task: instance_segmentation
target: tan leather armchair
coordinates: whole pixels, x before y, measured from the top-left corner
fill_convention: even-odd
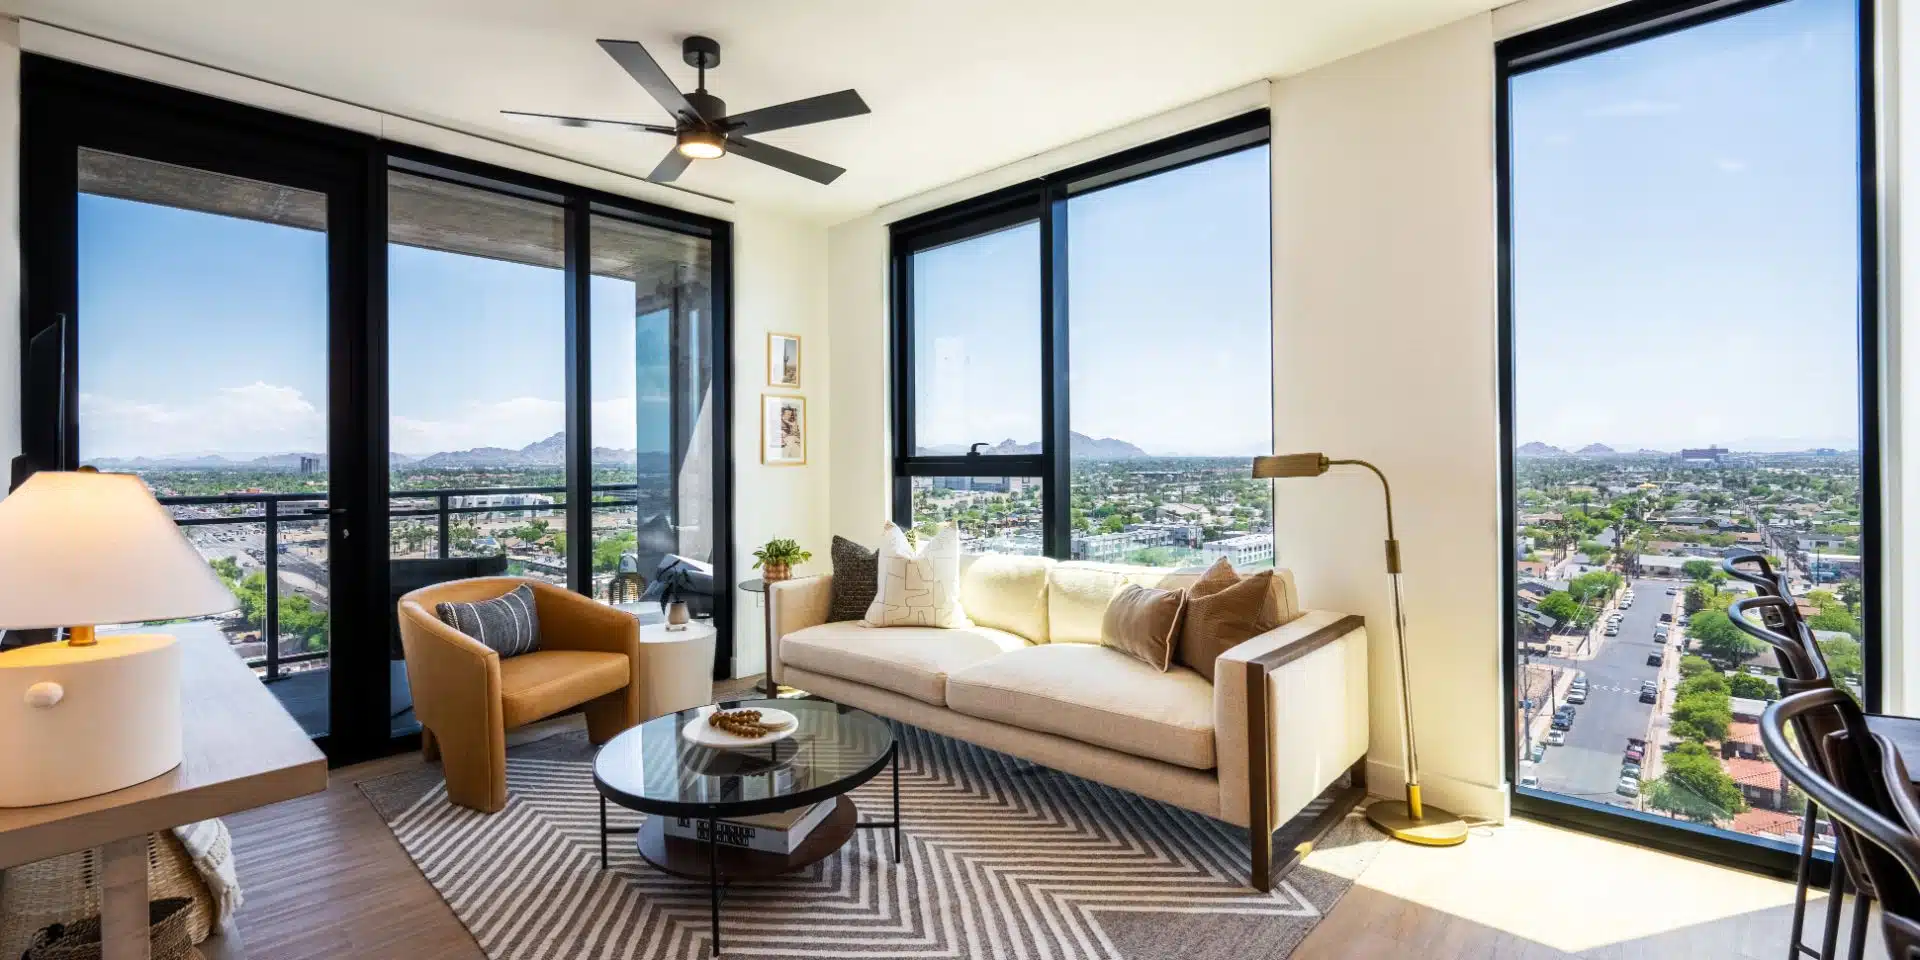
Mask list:
[[[399,623],[416,715],[421,723],[423,756],[443,761],[450,801],[489,814],[506,803],[505,731],[583,704],[590,738],[597,745],[640,722],[639,625],[634,616],[557,586],[519,577],[480,577],[437,584],[405,594],[398,604]],[[440,621],[433,610],[440,602],[472,602],[500,597],[524,583],[532,586],[540,628],[540,650],[502,661],[495,651]]]

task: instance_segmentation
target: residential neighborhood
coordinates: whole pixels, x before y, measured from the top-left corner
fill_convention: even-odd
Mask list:
[[[1859,458],[1852,450],[1744,454],[1716,446],[1673,453],[1566,452],[1530,443],[1515,452],[1516,783],[1521,787],[1760,836],[1796,839],[1805,799],[1789,787],[1759,741],[1758,716],[1779,693],[1773,651],[1732,625],[1726,608],[1753,588],[1721,571],[1724,558],[1757,552],[1785,571],[1838,681],[1857,695],[1862,691]]]

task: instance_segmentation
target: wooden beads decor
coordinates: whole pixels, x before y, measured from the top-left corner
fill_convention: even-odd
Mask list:
[[[762,722],[760,710],[743,709],[732,711],[716,711],[709,715],[709,725],[742,738],[758,738],[785,728],[786,724],[770,725]]]

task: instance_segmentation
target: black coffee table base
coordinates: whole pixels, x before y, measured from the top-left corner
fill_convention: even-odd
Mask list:
[[[600,796],[600,860],[602,869],[608,868],[608,836],[636,834],[639,857],[664,873],[690,880],[705,880],[709,885],[711,905],[711,956],[720,956],[720,904],[722,887],[730,881],[764,879],[801,870],[839,851],[858,829],[890,829],[893,863],[901,862],[901,818],[899,802],[899,763],[897,743],[891,747],[892,819],[888,821],[859,821],[856,805],[845,793],[836,798],[835,807],[791,854],[784,855],[724,846],[664,834],[665,816],[651,816],[638,827],[610,827],[607,820],[607,799]],[[707,818],[707,834],[714,836],[716,818]]]

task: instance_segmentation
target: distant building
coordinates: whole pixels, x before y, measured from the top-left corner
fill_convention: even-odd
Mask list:
[[[1135,524],[1120,532],[1073,536],[1070,542],[1070,555],[1072,559],[1099,562],[1124,562],[1134,551],[1159,547],[1179,549],[1192,549],[1198,546],[1201,534],[1198,526],[1186,524],[1168,523]]]
[[[448,506],[454,508],[498,508],[551,506],[556,502],[552,496],[543,494],[516,493],[453,496],[448,498]],[[519,514],[524,518],[530,518],[547,511],[522,510]]]
[[[309,476],[318,472],[319,464],[319,459],[316,457],[303,456],[299,457],[299,473],[304,476]]]
[[[1833,551],[1843,548],[1847,543],[1849,538],[1835,535],[1802,535],[1797,538],[1799,551],[1811,553],[1816,549],[1824,551]]]
[[[1642,554],[1637,557],[1639,573],[1648,576],[1666,576],[1679,577],[1683,575],[1683,569],[1686,563],[1700,560],[1700,557],[1649,555]]]
[[[1248,567],[1273,564],[1274,558],[1274,542],[1270,534],[1247,534],[1204,543],[1201,548],[1208,563],[1224,557],[1236,567]]]
[[[1824,554],[1815,553],[1808,561],[1808,572],[1817,582],[1824,583],[1851,577],[1858,577],[1862,575],[1862,560],[1858,555]]]
[[[1680,460],[1694,462],[1717,462],[1724,458],[1729,452],[1727,449],[1716,446],[1711,446],[1707,448],[1698,448],[1682,449],[1678,455]]]

